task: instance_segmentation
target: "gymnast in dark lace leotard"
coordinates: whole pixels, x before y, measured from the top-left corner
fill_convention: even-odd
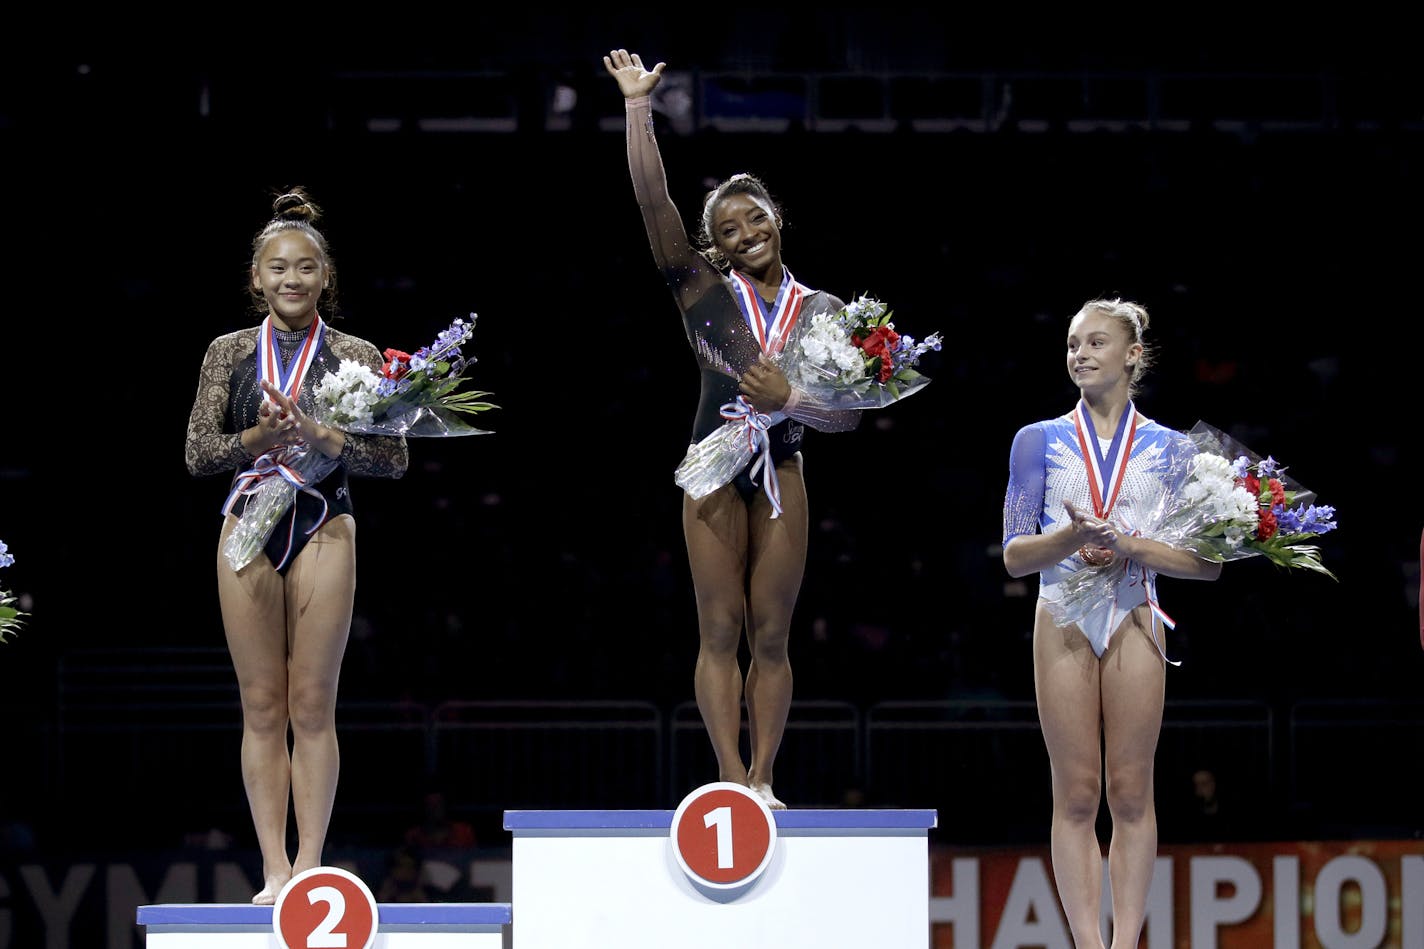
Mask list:
[[[700,645],[694,680],[698,706],[718,760],[719,779],[752,787],[774,808],[784,807],[772,792],[773,764],[783,735],[793,689],[787,646],[792,612],[803,576],[807,545],[807,509],[800,451],[808,418],[820,430],[844,430],[855,426],[858,412],[806,412],[810,403],[763,354],[778,352],[795,321],[842,308],[840,299],[798,283],[781,261],[780,215],[763,184],[751,175],[735,175],[708,196],[702,215],[702,249],[695,248],[672,201],[653,130],[649,96],[661,77],[663,63],[646,70],[638,56],[616,49],[603,59],[625,98],[627,154],[632,181],[656,263],[673,291],[702,374],[701,394],[691,434],[693,444],[723,424],[722,407],[743,396],[757,411],[782,419],[767,431],[781,509],[777,517],[764,467],[755,479],[746,468],[729,483],[698,499],[684,495],[683,526],[697,599]],[[751,763],[744,763],[739,747],[742,695],[746,700],[751,742]],[[744,683],[737,654],[744,629],[751,658]]]
[[[347,474],[395,478],[405,473],[408,457],[403,438],[355,436],[324,426],[308,414],[311,392],[326,371],[346,358],[379,368],[380,357],[373,344],[328,327],[316,311],[334,276],[324,237],[312,224],[318,211],[299,190],[277,198],[274,217],[253,241],[252,291],[264,315],[261,325],[220,336],[206,350],[184,447],[188,469],[194,476],[245,471],[268,452],[300,444],[324,457],[330,472],[300,493],[260,557],[235,572],[222,551],[246,500],[236,496],[220,532],[217,560],[218,593],[226,636],[238,680],[243,713],[242,772],[263,861],[263,886],[252,901],[270,905],[292,875],[320,865],[337,783],[338,756],[334,714],[338,676],[353,611],[355,583],[355,530]],[[298,838],[295,859],[288,855],[286,836],[289,803],[294,812]]]

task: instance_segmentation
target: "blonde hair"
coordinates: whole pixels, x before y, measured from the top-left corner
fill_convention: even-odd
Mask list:
[[[1150,320],[1148,310],[1140,304],[1120,298],[1096,298],[1086,301],[1072,319],[1090,312],[1100,313],[1117,321],[1122,325],[1130,341],[1142,347],[1141,353],[1132,365],[1129,383],[1129,395],[1135,395],[1140,381],[1154,361],[1154,352],[1144,339]]]

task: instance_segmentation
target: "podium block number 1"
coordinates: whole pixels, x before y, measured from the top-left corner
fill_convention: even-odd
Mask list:
[[[737,890],[752,884],[768,866],[774,854],[776,839],[776,826],[772,813],[761,798],[744,786],[728,782],[715,782],[695,789],[681,802],[674,815],[670,830],[672,848],[682,870],[697,885],[722,890]]]

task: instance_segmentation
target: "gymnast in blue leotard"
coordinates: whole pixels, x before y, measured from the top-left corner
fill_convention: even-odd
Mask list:
[[[1003,560],[1013,577],[1040,574],[1033,643],[1036,702],[1051,766],[1053,801],[1051,844],[1055,883],[1077,947],[1103,949],[1099,929],[1102,867],[1096,825],[1106,770],[1107,803],[1113,820],[1109,859],[1114,946],[1136,946],[1142,926],[1157,846],[1152,767],[1164,702],[1165,662],[1151,599],[1155,575],[1210,580],[1219,576],[1221,566],[1134,533],[1136,523],[1173,485],[1168,481],[1179,453],[1192,450],[1185,437],[1140,414],[1131,397],[1150,356],[1144,341],[1149,319],[1146,308],[1118,298],[1088,301],[1071,320],[1067,340],[1067,369],[1081,396],[1067,415],[1024,426],[1014,438],[1004,510]],[[1047,603],[1058,597],[1061,582],[1076,571],[1108,564],[1118,557],[1130,561],[1121,583],[1079,623],[1059,627]]]

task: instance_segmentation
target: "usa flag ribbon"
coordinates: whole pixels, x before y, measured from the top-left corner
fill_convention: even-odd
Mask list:
[[[789,270],[783,266],[783,277],[769,316],[764,302],[749,279],[735,270],[731,271],[733,297],[764,353],[776,353],[782,350],[798,318],[806,295],[813,291],[796,281]]]
[[[749,447],[757,457],[750,470],[750,476],[754,479],[759,471],[764,469],[763,487],[773,509],[771,519],[777,519],[782,512],[778,479],[775,466],[771,458],[771,443],[766,433],[773,423],[771,417],[754,409],[744,396],[738,395],[735,401],[723,405],[720,410],[721,417],[731,422],[740,422],[744,424]]]

